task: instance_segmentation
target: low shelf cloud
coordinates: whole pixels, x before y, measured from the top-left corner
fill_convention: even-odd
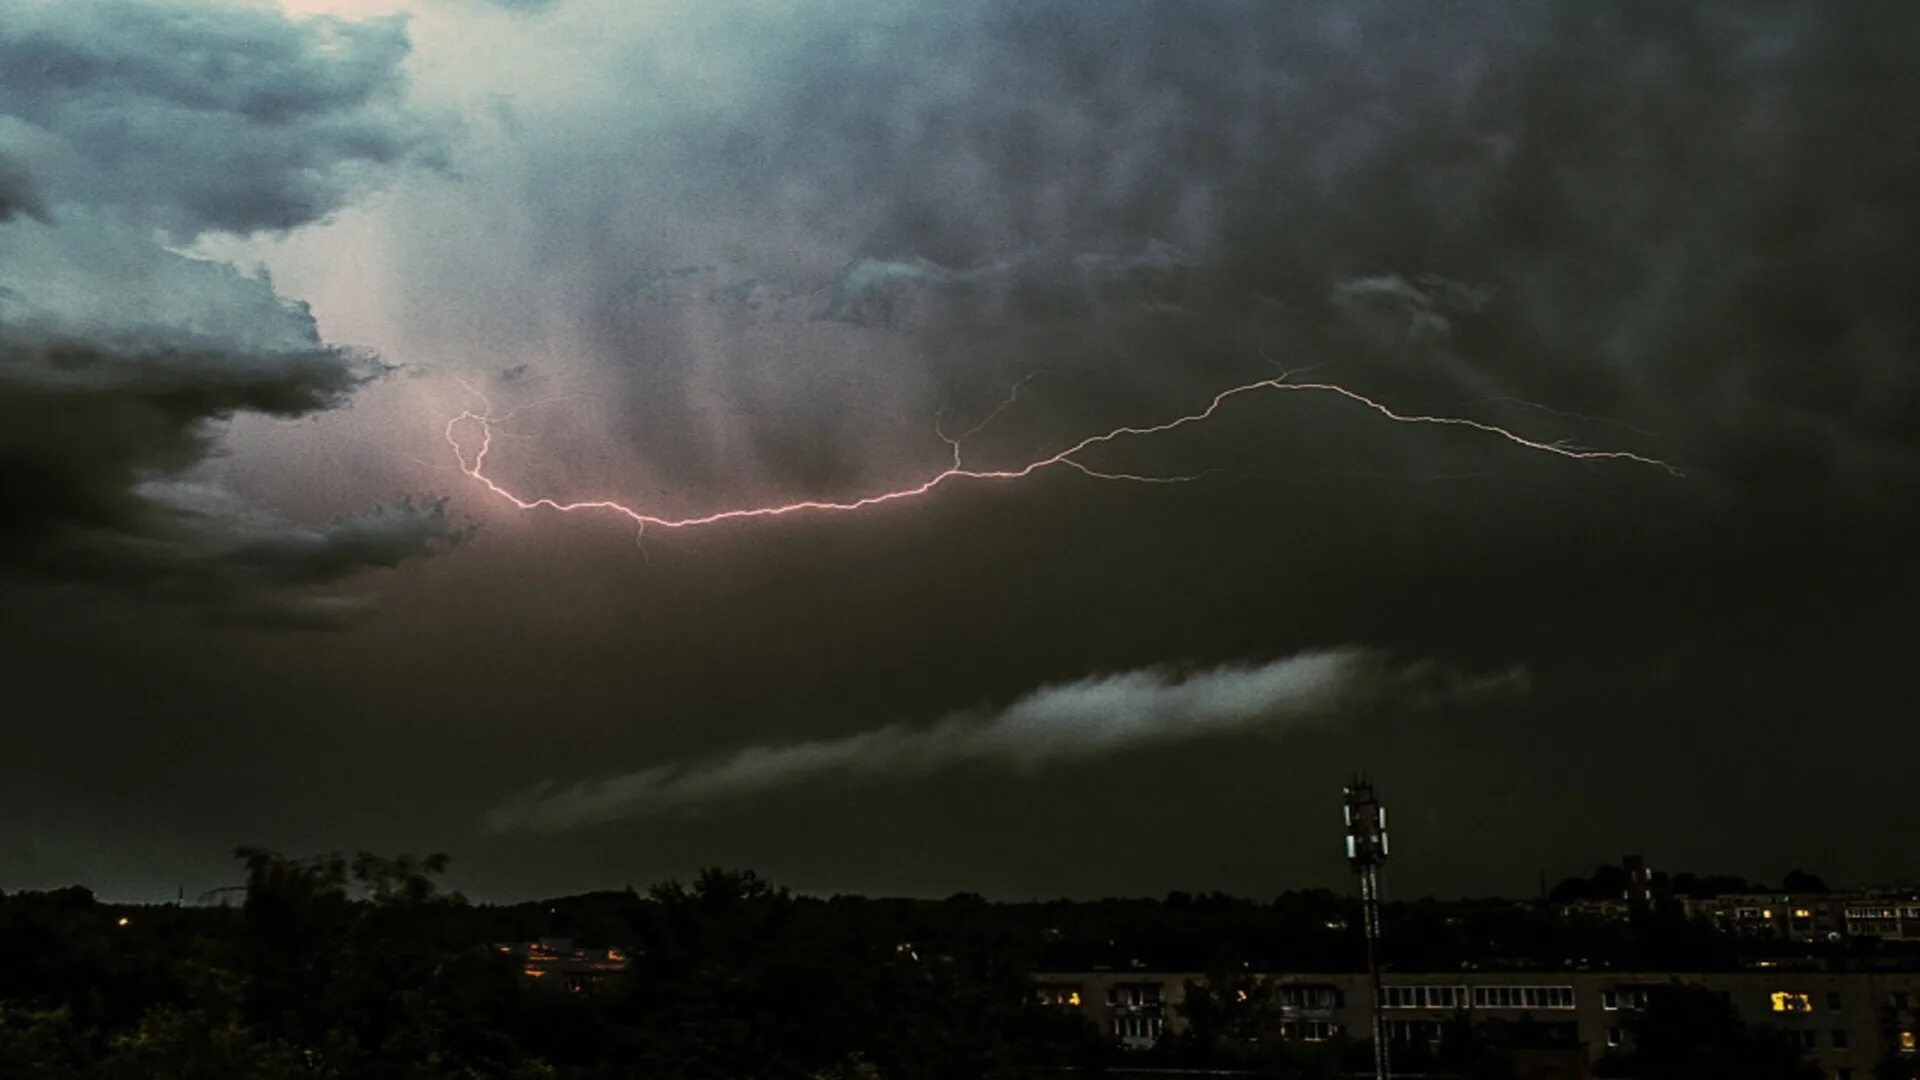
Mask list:
[[[1374,649],[1345,647],[1302,652],[1260,664],[1226,665],[1194,670],[1149,667],[1042,686],[998,710],[955,712],[929,724],[898,723],[835,738],[754,745],[709,761],[655,766],[607,778],[560,784],[545,782],[498,805],[486,817],[492,831],[553,831],[695,811],[804,785],[847,778],[906,779],[957,766],[979,765],[1026,773],[1109,755],[1240,734],[1298,729],[1387,704],[1410,708],[1489,703],[1525,696],[1528,673],[1521,667],[1474,675],[1435,661],[1402,662]]]

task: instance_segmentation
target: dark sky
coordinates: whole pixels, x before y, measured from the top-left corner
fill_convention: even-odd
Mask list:
[[[116,898],[189,896],[235,879],[229,848],[448,850],[458,885],[489,899],[623,886],[728,863],[807,890],[1041,897],[1220,888],[1257,895],[1340,881],[1337,792],[1355,768],[1372,774],[1395,813],[1394,892],[1514,893],[1634,850],[1658,865],[1774,877],[1797,865],[1852,884],[1915,876],[1914,551],[1920,536],[1920,194],[1920,10],[1909,4],[999,4],[637,5],[605,0],[240,4],[0,0],[0,637],[7,688],[0,772],[0,889],[87,883]],[[952,480],[923,497],[863,509],[643,531],[615,512],[519,510],[467,475],[478,424],[442,431],[464,409],[498,414],[487,475],[528,498],[613,499],[661,518],[911,488],[951,462],[943,441],[1017,398],[964,445],[971,468],[1017,468],[1101,431],[1196,413],[1221,389],[1281,375],[1479,426],[1399,423],[1333,391],[1241,394],[1203,423],[1092,448],[1074,460],[1092,471],[1197,480],[1141,485],[1055,466],[1018,481]]]

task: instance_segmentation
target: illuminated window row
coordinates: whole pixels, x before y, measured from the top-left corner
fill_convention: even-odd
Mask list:
[[[1381,987],[1382,1007],[1389,1009],[1458,1009],[1470,1007],[1485,1009],[1530,1009],[1569,1010],[1575,1008],[1575,994],[1572,986],[1477,986],[1473,987],[1450,985],[1391,985]]]
[[[1115,1016],[1112,1020],[1112,1032],[1115,1037],[1126,1039],[1157,1039],[1164,1033],[1164,1023],[1161,1017],[1128,1014]]]
[[[1476,986],[1471,988],[1473,1008],[1514,1009],[1575,1009],[1575,995],[1572,986]]]
[[[1161,1003],[1161,987],[1157,984],[1131,984],[1108,987],[1107,1002],[1109,1006],[1134,1007],[1154,1005]]]
[[[1407,1043],[1425,1042],[1434,1043],[1444,1041],[1445,1025],[1438,1021],[1414,1020],[1389,1020],[1387,1026],[1389,1039],[1396,1042]]]
[[[1322,986],[1286,985],[1281,987],[1279,993],[1280,1004],[1284,1007],[1311,1009],[1331,1009],[1339,1007],[1344,1001],[1338,988]]]
[[[1457,1009],[1466,1007],[1468,1002],[1467,987],[1450,985],[1391,985],[1382,987],[1382,1008],[1394,1009],[1428,1008],[1433,1009]]]
[[[1624,1008],[1644,1011],[1648,1004],[1648,991],[1644,989],[1626,988],[1604,991],[1601,995],[1601,1005],[1604,1010],[1612,1011]]]
[[[1284,1021],[1281,1026],[1281,1034],[1284,1039],[1293,1039],[1298,1038],[1313,1042],[1330,1040],[1341,1032],[1341,1026],[1335,1023],[1321,1020],[1307,1020],[1305,1021]]]

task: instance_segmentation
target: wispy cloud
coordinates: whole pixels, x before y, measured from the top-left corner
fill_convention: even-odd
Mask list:
[[[552,831],[691,810],[840,776],[910,778],[960,764],[983,764],[1024,771],[1137,749],[1254,731],[1296,727],[1388,701],[1414,706],[1511,697],[1526,692],[1526,672],[1522,667],[1477,677],[1434,662],[1398,664],[1379,652],[1352,647],[1305,652],[1258,665],[1230,665],[1189,672],[1149,668],[1040,687],[997,711],[956,713],[926,725],[899,723],[840,738],[751,746],[718,760],[656,766],[612,777],[561,785],[548,781],[497,806],[486,818],[490,829]]]

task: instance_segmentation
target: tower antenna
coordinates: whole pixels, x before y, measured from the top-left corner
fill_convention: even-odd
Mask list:
[[[1385,807],[1379,802],[1372,785],[1357,775],[1344,790],[1347,859],[1359,885],[1366,945],[1370,995],[1370,1009],[1376,1080],[1390,1080],[1389,1048],[1384,1014],[1381,976],[1382,946],[1380,911],[1380,869],[1389,852]]]

